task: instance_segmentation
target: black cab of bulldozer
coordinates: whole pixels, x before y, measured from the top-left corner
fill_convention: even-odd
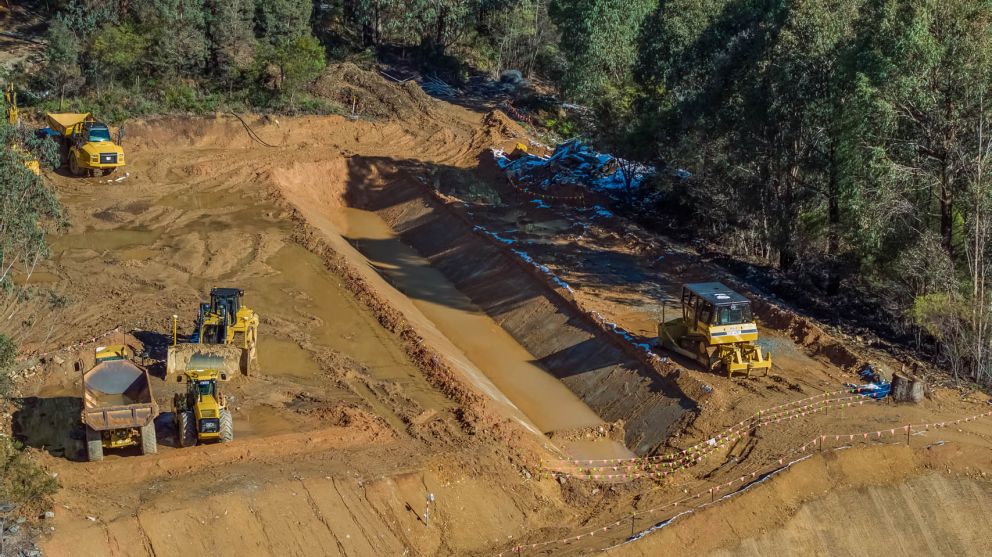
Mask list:
[[[217,315],[224,315],[228,324],[232,324],[237,317],[238,312],[240,309],[240,304],[244,291],[236,288],[212,288],[210,295],[210,310]]]
[[[713,282],[687,284],[683,286],[682,297],[683,317],[686,323],[692,323],[698,328],[718,326],[736,325],[753,322],[753,317],[749,300],[721,283]]]

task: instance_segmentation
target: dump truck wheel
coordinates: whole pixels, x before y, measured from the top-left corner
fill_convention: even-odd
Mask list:
[[[81,175],[80,169],[76,160],[76,157],[69,153],[69,163],[70,173],[75,176]]]
[[[111,174],[115,171],[115,168],[110,168],[108,169],[102,169],[102,176],[108,176]]]
[[[219,433],[221,442],[229,442],[233,440],[234,436],[234,430],[233,419],[230,411],[226,409],[221,409],[219,417]]]
[[[146,425],[142,427],[140,432],[141,440],[142,455],[157,454],[157,439],[154,421],[153,419]]]
[[[90,462],[103,461],[103,452],[102,437],[100,432],[95,430],[89,426],[86,426],[86,435],[87,457]]]
[[[190,447],[196,445],[197,438],[195,417],[193,411],[185,411],[178,414],[178,422],[177,426],[179,439],[178,439],[180,447]]]

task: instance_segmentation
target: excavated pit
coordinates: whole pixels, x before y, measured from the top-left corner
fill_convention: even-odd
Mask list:
[[[351,158],[330,175],[342,178],[343,184],[304,185],[300,180],[277,180],[288,197],[310,221],[329,234],[341,234],[381,276],[404,295],[473,361],[506,397],[543,432],[572,442],[570,454],[605,454],[582,443],[582,431],[610,429],[603,426],[622,421],[623,444],[636,454],[649,454],[661,445],[696,405],[676,385],[645,366],[594,325],[590,318],[539,280],[510,254],[473,233],[471,226],[431,200],[427,191],[406,173],[379,159]]]

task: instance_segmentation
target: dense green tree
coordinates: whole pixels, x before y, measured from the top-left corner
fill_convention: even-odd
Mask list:
[[[82,85],[83,81],[79,62],[81,47],[78,39],[75,34],[63,20],[57,18],[49,28],[47,35],[47,44],[44,55],[44,79],[47,85],[55,88],[61,95],[74,92]]]
[[[149,44],[148,39],[129,23],[118,25],[106,24],[95,36],[90,47],[90,52],[102,74],[106,75],[112,78],[132,76],[137,81],[138,69],[145,57]]]
[[[561,31],[560,47],[566,61],[562,83],[563,92],[576,99],[589,100],[622,86],[626,81],[636,57],[637,39],[641,23],[657,4],[657,0],[554,0],[550,6],[550,16]]]
[[[259,57],[263,65],[272,68],[272,85],[275,90],[293,95],[303,84],[316,78],[325,66],[324,49],[316,39],[311,36],[301,36],[291,41],[283,41],[276,45],[267,45],[261,49]]]
[[[164,77],[197,75],[204,67],[208,53],[206,37],[206,18],[202,0],[144,0],[136,5],[135,19],[148,31],[149,47],[145,61],[151,65],[155,74]]]
[[[905,198],[924,216],[936,208],[936,224],[946,249],[953,254],[956,242],[954,237],[955,219],[959,209],[955,200],[964,187],[970,159],[968,145],[975,138],[974,127],[992,107],[981,98],[992,77],[992,6],[987,2],[968,0],[922,0],[914,2],[878,0],[869,4],[864,23],[865,41],[861,66],[864,77],[862,93],[867,99],[865,107],[873,110],[872,117],[878,124],[870,140],[884,172],[879,178],[888,181],[890,186],[906,193]]]
[[[273,44],[277,44],[295,41],[298,37],[310,35],[310,21],[313,8],[313,4],[308,0],[257,0],[256,7],[258,14],[257,24],[261,37]]]
[[[230,86],[254,65],[256,41],[254,33],[254,22],[255,4],[254,0],[208,0],[206,4],[208,32],[210,44],[210,69],[221,81]]]

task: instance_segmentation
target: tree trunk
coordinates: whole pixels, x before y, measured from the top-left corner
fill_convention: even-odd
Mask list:
[[[839,289],[839,266],[838,261],[840,237],[840,191],[836,157],[836,146],[834,140],[831,139],[828,184],[828,242],[827,251],[829,268],[826,279],[826,293],[831,296],[838,294]]]
[[[922,401],[924,397],[924,382],[908,375],[904,373],[894,373],[892,381],[892,397],[897,402],[905,402],[918,403]]]
[[[953,194],[951,181],[945,164],[941,177],[939,200],[940,208],[940,232],[943,244],[945,249],[952,259],[954,258],[953,239]]]

